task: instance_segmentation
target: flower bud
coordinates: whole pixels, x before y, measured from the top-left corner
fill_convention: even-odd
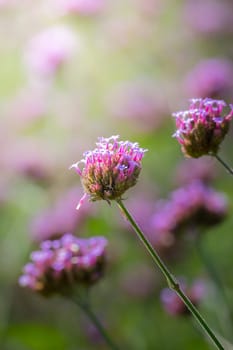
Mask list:
[[[128,141],[118,141],[119,136],[113,136],[109,138],[100,138],[96,148],[92,151],[85,152],[82,160],[72,165],[71,168],[74,168],[80,176],[85,193],[84,197],[88,194],[91,201],[96,201],[102,199],[107,201],[120,199],[125,191],[136,184],[141,168],[141,161],[146,150],[139,147],[138,143],[132,143]],[[81,169],[80,166],[81,163],[85,164]],[[83,199],[82,197],[80,204],[82,203]]]
[[[176,124],[177,130],[174,135],[182,146],[182,152],[189,157],[198,158],[204,155],[213,155],[217,154],[220,145],[228,131],[230,122],[233,116],[233,108],[230,104],[231,109],[228,115],[223,116],[223,108],[227,106],[225,102],[221,100],[215,100],[208,98],[203,99],[192,99],[189,110],[176,113],[173,115],[176,119]]]

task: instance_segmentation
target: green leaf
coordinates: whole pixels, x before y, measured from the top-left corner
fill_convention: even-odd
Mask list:
[[[30,350],[50,350],[54,349],[59,350],[67,350],[67,342],[64,335],[57,329],[51,327],[46,325],[36,324],[30,324],[24,324],[12,325],[8,330],[6,336],[6,340],[10,338],[10,341],[17,342],[20,346],[24,346]]]

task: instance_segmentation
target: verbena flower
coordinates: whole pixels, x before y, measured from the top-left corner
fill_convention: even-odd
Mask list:
[[[160,297],[162,304],[164,308],[169,314],[174,316],[179,315],[188,315],[191,313],[182,301],[174,291],[168,288],[166,288],[162,290]],[[195,280],[191,286],[187,286],[187,284],[183,281],[180,282],[182,288],[188,296],[193,304],[197,307],[203,299],[207,291],[206,289],[206,285],[203,280]]]
[[[54,26],[54,27],[47,29],[33,37],[29,43],[25,55],[26,65],[30,68],[32,72],[44,76],[53,76],[64,63],[68,61],[74,51],[77,44],[75,35],[70,29],[64,26]]]
[[[233,106],[231,105],[229,114],[223,116],[223,108],[228,105],[222,100],[215,100],[208,98],[204,99],[192,99],[189,109],[186,111],[181,111],[174,114],[177,130],[174,135],[182,146],[182,151],[186,156],[196,158],[209,154],[213,155],[217,154],[220,145],[228,131],[230,122],[233,116]]]
[[[210,59],[201,60],[188,74],[185,80],[184,86],[189,95],[195,97],[203,97],[208,96],[212,98],[222,98],[225,96],[232,96],[233,80],[233,65],[231,61],[225,59],[217,58],[212,58]]]
[[[71,166],[80,176],[85,193],[78,206],[81,204],[87,194],[92,202],[103,199],[108,201],[120,199],[125,191],[136,184],[141,168],[141,162],[146,150],[139,147],[138,143],[132,143],[128,141],[119,141],[119,136],[112,136],[109,138],[100,137],[95,150],[84,152],[84,158]]]
[[[82,191],[81,185],[80,188],[71,188],[66,192],[62,193],[61,197],[57,198],[55,204],[49,208],[37,214],[31,223],[30,229],[32,241],[40,242],[48,239],[52,239],[59,238],[67,232],[71,232],[75,233],[78,227],[80,229],[86,221],[89,216],[93,213],[93,209],[91,205],[87,202],[82,206],[82,210],[78,211],[74,208],[77,202],[77,198],[81,195]]]
[[[174,182],[179,185],[186,185],[191,183],[194,181],[199,181],[207,185],[211,183],[217,177],[218,173],[215,164],[211,158],[207,156],[202,157],[197,159],[191,158],[184,158],[180,164],[176,168],[174,176]]]
[[[228,211],[228,204],[225,196],[221,193],[214,191],[213,189],[199,181],[195,181],[185,186],[179,188],[172,192],[169,199],[161,202],[152,218],[151,223],[152,228],[154,231],[154,238],[152,235],[152,240],[155,245],[170,245],[174,244],[175,236],[180,233],[186,231],[195,231],[200,228],[202,229],[210,227],[220,223],[225,219]]]
[[[105,5],[105,1],[103,0],[56,0],[58,8],[63,12],[69,14],[76,14],[82,16],[91,16],[99,14],[104,9]]]
[[[89,286],[96,282],[102,277],[105,264],[107,240],[103,237],[94,237],[87,239],[81,239],[67,233],[60,240],[48,240],[43,242],[40,247],[40,250],[32,252],[31,257],[31,262],[25,265],[23,270],[23,274],[19,279],[19,284],[23,287],[29,288],[43,295],[48,296],[58,293],[63,294],[68,294],[72,292],[72,288],[76,285],[80,285]]]

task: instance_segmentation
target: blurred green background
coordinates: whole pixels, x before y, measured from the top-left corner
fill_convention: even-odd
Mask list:
[[[190,98],[195,96],[224,98],[227,103],[233,103],[233,53],[232,49],[233,29],[233,6],[231,0],[178,1],[147,0],[89,1],[77,1],[77,7],[70,8],[63,1],[49,0],[35,2],[30,0],[0,1],[0,167],[0,344],[1,350],[73,350],[108,349],[79,309],[60,297],[46,299],[18,286],[18,279],[31,251],[37,249],[40,239],[50,238],[36,222],[41,213],[48,213],[43,225],[50,224],[51,213],[59,201],[64,204],[59,213],[66,220],[70,206],[65,210],[67,193],[75,187],[79,194],[71,206],[75,207],[81,196],[82,191],[79,177],[67,168],[81,158],[83,151],[93,149],[98,136],[119,135],[147,149],[138,185],[126,193],[125,198],[132,210],[136,202],[140,206],[140,199],[149,197],[155,203],[161,198],[166,198],[177,186],[177,169],[184,159],[177,141],[172,137],[175,127],[171,114],[180,109],[186,109]],[[126,226],[116,205],[100,202],[91,204],[90,212],[75,227],[75,233],[82,237],[101,235],[108,237],[108,262],[105,276],[91,291],[93,308],[121,349],[147,350],[210,349],[214,348],[202,335],[194,320],[188,316],[172,316],[167,314],[160,302],[160,292],[166,283],[130,229]],[[231,176],[214,160],[210,161],[216,175],[211,186],[227,195],[229,202],[229,215],[223,223],[203,233],[204,244],[223,283],[229,304],[233,310],[232,244],[232,203],[233,189]],[[233,343],[233,331],[227,330],[222,304],[191,240],[182,237],[182,251],[164,251],[164,258],[174,273],[191,281],[200,277],[206,280],[208,292],[198,307],[213,328]],[[221,148],[222,157],[233,165],[232,136],[231,129]],[[60,60],[45,61],[52,45],[59,47]],[[53,27],[67,31],[64,40],[47,35]],[[47,47],[35,40],[40,33],[45,33]],[[209,68],[209,60],[216,63]]]

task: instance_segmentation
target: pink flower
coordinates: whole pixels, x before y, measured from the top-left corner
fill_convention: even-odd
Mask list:
[[[229,32],[233,30],[232,21],[232,3],[230,2],[215,0],[188,0],[185,5],[185,14],[187,22],[192,28],[194,30],[202,34],[214,34],[225,31]]]
[[[80,15],[85,16],[90,16],[95,15],[102,11],[103,8],[105,4],[105,0],[56,0],[58,1],[58,5],[60,9],[69,14],[71,13]]]
[[[72,234],[66,233],[61,239],[52,241],[48,240],[41,243],[40,250],[32,252],[31,257],[31,262],[25,265],[22,276],[19,279],[19,284],[23,287],[29,288],[43,295],[48,296],[58,293],[70,293],[75,285],[82,285],[89,286],[96,282],[102,277],[105,264],[107,240],[103,237],[94,237],[86,239],[75,238]]]
[[[85,194],[81,200],[79,206],[87,194],[92,202],[103,199],[108,201],[120,199],[125,191],[136,184],[139,175],[141,170],[141,162],[146,150],[139,147],[138,143],[132,143],[128,141],[118,141],[119,136],[112,136],[109,138],[100,137],[95,150],[84,152],[84,158],[71,166],[80,175]],[[83,164],[82,168],[79,164]]]
[[[31,70],[35,73],[44,76],[50,76],[54,75],[57,71],[64,63],[68,61],[74,50],[75,46],[75,36],[71,30],[63,26],[57,26],[48,29],[40,33],[33,37],[29,43],[26,54],[26,62]]]
[[[185,155],[189,157],[198,158],[204,155],[212,155],[217,154],[220,145],[228,131],[230,122],[233,116],[233,107],[231,104],[229,114],[223,116],[223,110],[227,105],[223,100],[215,100],[208,98],[203,99],[192,99],[189,109],[186,111],[182,111],[172,114],[176,119],[176,124],[177,130],[174,135],[182,146],[182,150]]]
[[[92,212],[89,203],[85,203],[80,211],[75,210],[75,205],[77,202],[77,198],[80,198],[81,188],[71,188],[59,198],[54,206],[41,213],[33,219],[30,230],[34,241],[38,241],[40,242],[46,239],[54,239],[60,237],[67,232],[76,232],[77,228],[81,228],[88,216]]]
[[[216,177],[217,176],[217,172],[213,162],[213,160],[208,157],[202,156],[204,157],[202,157],[198,159],[188,158],[184,158],[182,162],[179,164],[175,172],[175,182],[179,184],[180,185],[186,185],[195,181],[199,181],[203,183],[208,184],[212,182]]]
[[[226,95],[231,95],[233,87],[233,64],[229,61],[225,59],[215,58],[200,61],[187,76],[185,82],[185,90],[188,91],[189,96],[199,97],[203,97],[208,96],[212,98],[222,98]]]
[[[137,128],[141,131],[152,131],[160,126],[164,120],[164,117],[167,113],[167,108],[162,97],[159,92],[155,82],[147,79],[143,79],[139,81],[135,81],[123,82],[115,87],[108,97],[108,101],[110,113],[115,117],[128,121],[132,126]]]
[[[174,291],[168,288],[164,288],[166,289],[163,289],[160,296],[162,304],[164,308],[169,314],[174,316],[179,315],[188,315],[191,313],[190,312],[182,301]],[[206,293],[206,286],[203,280],[195,280],[191,287],[188,287],[184,281],[181,282],[181,287],[188,296],[193,304],[197,307],[203,299]]]
[[[151,231],[154,230],[151,239],[154,245],[162,246],[166,247],[175,243],[175,237],[185,231],[193,233],[200,228],[207,228],[221,223],[226,218],[228,211],[228,203],[226,198],[222,193],[216,192],[210,187],[199,181],[193,181],[193,182],[183,187],[177,189],[171,193],[169,200],[159,202],[158,207],[151,219]]]

